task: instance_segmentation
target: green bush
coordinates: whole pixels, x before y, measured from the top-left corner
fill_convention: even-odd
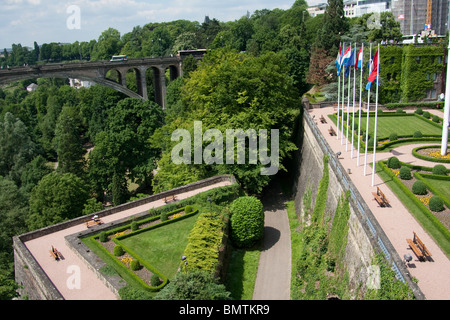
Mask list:
[[[131,270],[136,271],[140,269],[141,267],[141,265],[138,260],[135,260],[133,259],[130,264],[130,266]]]
[[[122,246],[118,245],[116,245],[113,250],[114,257],[115,256],[122,256],[124,254],[124,250],[123,250]]]
[[[401,179],[406,180],[408,180],[412,179],[411,170],[409,167],[403,166],[400,169],[399,175]]]
[[[262,238],[264,231],[264,210],[261,201],[255,197],[251,196],[242,196],[233,201],[230,207],[231,217],[231,236],[234,243],[237,247],[250,247]]]
[[[134,220],[131,224],[131,226],[130,226],[132,231],[134,231],[138,230],[138,223],[135,221]]]
[[[403,109],[399,108],[396,110],[396,114],[397,113],[399,114],[404,113]]]
[[[421,115],[427,119],[430,119],[431,118],[431,114],[427,111],[426,111]]]
[[[102,242],[106,242],[108,241],[108,237],[105,231],[102,231],[99,235],[99,241]]]
[[[440,123],[440,118],[436,115],[434,115],[432,119],[432,121],[436,123]]]
[[[432,173],[436,175],[447,175],[447,170],[445,166],[443,165],[437,164],[439,165],[435,165],[432,170]]]
[[[415,131],[413,135],[414,138],[421,138],[423,135],[421,131]]]
[[[399,169],[401,166],[399,159],[396,157],[390,157],[387,162],[387,164],[388,168],[395,169]]]
[[[389,136],[389,140],[392,141],[398,140],[398,135],[395,133],[391,133]]]
[[[162,221],[167,221],[168,219],[168,213],[166,212],[162,212],[160,216],[161,221],[164,222]]]
[[[444,210],[444,204],[442,200],[439,196],[432,196],[430,199],[429,203],[429,207],[431,211],[435,212],[439,212]]]
[[[150,283],[152,287],[157,287],[161,284],[161,280],[158,275],[154,274],[153,274],[150,279]]]
[[[184,211],[186,214],[189,213],[193,212],[195,210],[191,205],[187,205],[184,210]]]
[[[421,115],[423,114],[423,112],[422,108],[418,107],[415,112],[416,114]]]
[[[415,182],[412,187],[412,192],[417,195],[423,195],[427,194],[427,189],[426,184],[422,181],[419,180]]]

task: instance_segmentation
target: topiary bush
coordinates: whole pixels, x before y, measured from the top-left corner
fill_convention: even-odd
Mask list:
[[[130,266],[131,270],[136,271],[140,269],[141,269],[141,265],[138,260],[135,260],[133,259],[130,264]]]
[[[400,168],[399,177],[404,180],[408,180],[412,179],[411,170],[409,167],[403,166]]]
[[[166,221],[168,220],[168,216],[167,212],[162,212],[160,216],[161,221],[164,222],[162,221]]]
[[[439,212],[444,210],[444,204],[442,200],[439,196],[432,196],[429,201],[429,207],[431,211],[435,212]]]
[[[235,245],[241,248],[250,247],[256,243],[263,237],[264,229],[264,210],[261,201],[255,197],[251,196],[244,196],[238,198],[233,201],[230,207],[231,219],[231,237]]]
[[[150,283],[152,287],[156,287],[160,285],[161,284],[161,280],[158,275],[154,274],[153,274],[150,279]]]
[[[99,235],[99,241],[103,242],[107,242],[108,241],[108,237],[105,231],[102,231]]]
[[[440,118],[436,115],[434,115],[432,119],[432,121],[436,123],[440,123]]]
[[[427,119],[430,119],[431,118],[431,114],[427,111],[426,111],[421,115]]]
[[[116,245],[113,250],[114,257],[115,256],[122,256],[124,254],[124,250],[123,249],[120,245]]]
[[[420,138],[424,135],[420,132],[422,131],[415,131],[413,135],[414,138]]]
[[[404,113],[404,110],[400,108],[398,108],[397,110],[396,108],[396,113],[399,114]]]
[[[130,226],[132,231],[134,231],[138,230],[138,223],[135,221],[134,220],[131,224],[131,226]]]
[[[389,140],[392,141],[398,140],[398,135],[395,133],[391,133],[389,136]]]
[[[447,175],[447,170],[445,166],[443,165],[437,164],[439,165],[435,165],[432,170],[432,173],[436,175]]]
[[[399,159],[396,157],[390,157],[387,162],[387,164],[388,168],[395,169],[399,169],[401,166]]]
[[[412,187],[412,192],[417,195],[423,195],[427,194],[427,189],[426,184],[422,181],[419,180],[415,182]]]
[[[418,107],[415,112],[416,114],[421,115],[423,114],[423,112],[422,108]]]
[[[193,212],[195,210],[191,205],[187,205],[184,210],[185,214],[187,214]]]

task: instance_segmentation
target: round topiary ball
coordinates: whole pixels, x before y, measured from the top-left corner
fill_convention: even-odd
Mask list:
[[[395,169],[399,169],[401,166],[399,159],[396,157],[390,157],[387,162],[387,164],[388,168]]]
[[[447,175],[447,170],[445,166],[443,165],[437,164],[439,165],[435,165],[432,170],[432,173],[436,175]]]
[[[105,231],[102,231],[99,235],[99,241],[103,242],[107,242],[108,241],[108,237]]]
[[[233,201],[230,207],[231,217],[231,237],[234,244],[238,247],[243,248],[247,248],[253,245],[263,237],[264,229],[264,210],[261,201],[255,197],[251,196],[238,197]]]
[[[430,119],[431,117],[431,116],[430,112],[426,111],[421,115],[427,119]]]
[[[184,210],[184,211],[186,214],[190,213],[194,211],[194,209],[191,205],[187,205]]]
[[[436,115],[434,115],[432,119],[432,121],[436,123],[440,123],[440,118]]]
[[[134,271],[136,271],[140,269],[141,267],[141,265],[138,260],[134,260],[134,258],[130,263],[130,269]]]
[[[124,254],[124,250],[123,249],[120,245],[116,245],[113,250],[114,257],[115,256],[122,256]]]
[[[409,167],[403,166],[400,169],[399,175],[401,179],[405,180],[409,180],[412,179],[411,171]]]
[[[161,281],[158,275],[154,274],[153,274],[150,279],[150,283],[152,287],[156,287],[160,285],[161,283]]]
[[[422,181],[419,180],[415,182],[412,187],[412,192],[417,195],[423,195],[427,194],[427,189],[426,184]]]
[[[422,131],[415,131],[413,135],[414,138],[420,138],[424,135],[420,132]]]
[[[398,135],[395,133],[391,133],[389,136],[389,140],[392,141],[398,140]]]
[[[432,196],[429,201],[429,207],[431,211],[435,212],[439,212],[444,210],[444,204],[442,200],[439,196]]]
[[[422,108],[418,107],[415,112],[417,114],[422,115],[423,113],[423,112]]]
[[[134,231],[138,230],[139,227],[137,222],[135,221],[133,221],[130,226],[132,231]]]

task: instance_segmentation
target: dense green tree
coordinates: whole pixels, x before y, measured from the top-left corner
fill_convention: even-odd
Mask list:
[[[210,274],[199,270],[194,270],[187,272],[181,272],[176,275],[154,298],[156,300],[230,300],[230,293],[228,292],[223,284],[219,284]]]
[[[54,172],[43,177],[38,184],[32,191],[30,198],[30,208],[29,215],[26,222],[29,229],[36,229],[41,228],[81,216],[84,205],[89,197],[88,188],[82,179],[71,173],[66,173],[62,174]]]
[[[111,56],[119,54],[122,48],[122,44],[120,35],[119,31],[113,28],[108,28],[107,30],[103,31],[95,45],[92,52],[91,57],[92,60],[110,60]]]
[[[53,141],[57,155],[58,165],[58,171],[62,173],[72,173],[76,175],[81,175],[83,172],[84,162],[83,154],[84,156],[85,151],[82,146],[81,134],[79,126],[77,124],[79,120],[71,107],[64,106],[57,120],[55,131],[55,137]]]
[[[21,192],[28,196],[31,192],[31,191],[39,182],[45,175],[49,174],[52,170],[47,163],[46,159],[43,156],[39,155],[31,161],[25,165],[21,175],[21,189],[20,187]]]
[[[0,175],[10,177],[16,184],[20,185],[20,179],[23,168],[36,154],[36,145],[32,140],[24,123],[20,120],[10,113],[6,113],[4,117],[4,121],[0,121]]]

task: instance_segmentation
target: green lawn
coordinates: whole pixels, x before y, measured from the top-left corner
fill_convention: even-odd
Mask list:
[[[431,124],[431,120],[423,119],[413,116],[404,116],[401,115],[397,116],[379,116],[377,126],[377,138],[388,138],[391,133],[395,133],[399,136],[413,136],[414,132],[419,131],[425,136],[442,135],[442,129]],[[369,134],[373,136],[375,123],[375,117],[371,116],[369,119]],[[367,118],[363,115],[361,118],[361,128],[365,131],[367,123]],[[354,120],[359,121],[357,114]]]
[[[423,178],[426,182],[428,184],[438,191],[444,196],[448,199],[450,200],[450,181],[445,180],[441,180],[430,178],[429,178],[424,175]]]
[[[170,279],[175,275],[181,262],[181,257],[187,244],[187,239],[190,232],[194,225],[198,215],[197,215],[157,228],[120,240],[127,247],[132,248],[135,253]]]

